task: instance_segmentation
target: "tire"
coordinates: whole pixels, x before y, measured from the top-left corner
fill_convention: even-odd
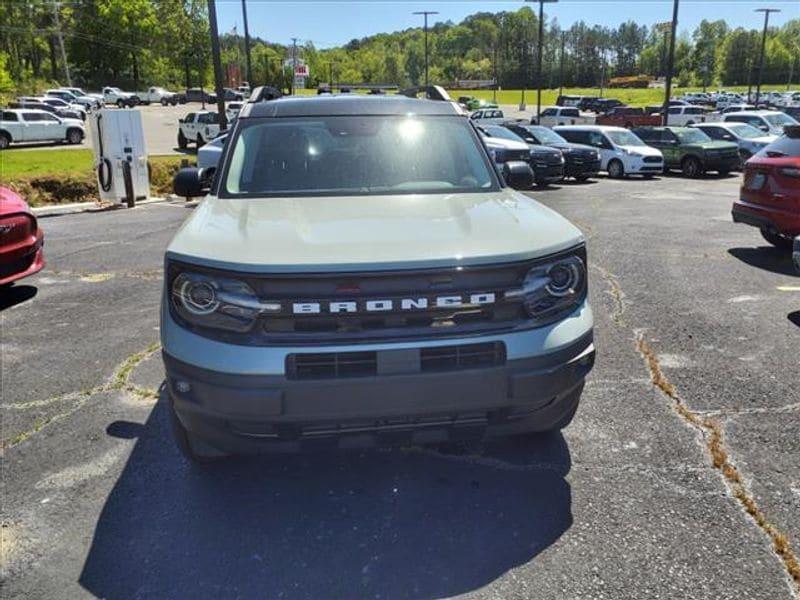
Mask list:
[[[168,101],[166,98],[162,98],[160,101],[161,105],[165,107],[168,105]]]
[[[695,122],[691,120],[687,122],[685,126],[687,126],[687,127],[695,124]]]
[[[206,465],[223,459],[228,456],[199,440],[185,429],[176,415],[171,401],[169,407],[171,427],[176,444],[181,454],[193,464],[199,466]]]
[[[576,181],[581,182],[586,182],[590,177],[586,175],[580,175],[575,177]]]
[[[702,165],[698,159],[690,156],[683,159],[681,163],[682,174],[687,177],[694,178],[700,177],[703,173]]]
[[[202,136],[198,132],[196,140],[197,149],[198,149],[204,145],[205,145],[205,141],[204,143]]]
[[[177,139],[179,148],[182,149],[186,149],[188,145],[188,141],[181,130],[179,130]]]
[[[655,176],[651,173],[645,173],[647,174],[643,174],[643,178],[646,179],[653,179],[654,177]]]
[[[116,106],[121,109],[124,108],[125,108],[125,104],[124,100],[120,99],[119,98],[116,102]]]
[[[726,169],[721,169],[717,171],[720,176],[727,176],[730,174],[730,170]]]
[[[0,150],[4,150],[10,146],[11,140],[10,136],[6,133],[4,132],[0,132]]]
[[[610,178],[619,179],[625,176],[623,163],[617,159],[614,159],[609,162],[607,169],[608,174]]]
[[[784,250],[791,251],[793,246],[793,240],[791,237],[781,234],[774,229],[762,228],[761,230],[762,237],[768,242],[780,250]]]
[[[78,129],[69,129],[66,135],[66,139],[69,144],[75,145],[80,144],[83,140],[83,133]]]

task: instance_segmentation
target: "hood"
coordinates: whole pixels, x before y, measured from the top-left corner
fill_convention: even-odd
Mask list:
[[[642,146],[634,145],[632,146],[617,146],[620,148],[629,152],[641,155],[642,156],[653,156],[664,157],[661,151],[655,148],[648,146]]]
[[[525,142],[495,137],[485,137],[484,141],[489,144],[493,145],[496,147],[511,150],[527,150],[528,146]]]
[[[780,137],[776,135],[765,135],[759,137],[747,139],[746,141],[757,146],[762,147],[768,145],[773,142]]]
[[[80,119],[73,118],[67,117],[60,117],[62,123],[67,125],[79,127],[82,129],[84,128],[84,122]]]
[[[561,156],[561,151],[555,148],[550,146],[540,145],[530,145],[531,156],[543,157],[554,156]]]
[[[16,192],[4,187],[0,187],[0,215],[23,212],[28,213],[30,212],[28,205]]]
[[[573,152],[582,153],[588,153],[595,154],[597,150],[593,147],[588,145],[575,143],[565,142],[557,143],[549,144],[550,147],[556,148],[560,150],[565,153]]]
[[[735,142],[721,141],[709,141],[707,142],[701,142],[686,144],[685,148],[696,148],[704,151],[721,150],[725,150],[734,151],[738,150],[738,146]]]
[[[490,264],[528,259],[548,255],[574,246],[583,240],[582,232],[557,213],[518,192],[507,188],[496,192],[455,194],[235,199],[209,197],[201,203],[175,236],[168,249],[168,256],[206,265],[245,271],[278,272],[305,272],[427,268],[448,265]]]

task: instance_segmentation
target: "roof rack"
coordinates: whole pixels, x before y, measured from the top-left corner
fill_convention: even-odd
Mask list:
[[[424,97],[430,100],[453,102],[452,99],[443,87],[436,85],[429,85],[427,86],[415,86],[399,90],[398,94],[406,96],[410,98],[418,98],[420,93],[424,93]]]
[[[272,86],[260,86],[255,88],[252,92],[248,102],[254,103],[274,100],[283,96],[282,91]]]

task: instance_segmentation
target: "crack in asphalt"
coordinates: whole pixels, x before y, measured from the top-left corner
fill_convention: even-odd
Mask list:
[[[800,564],[787,535],[768,519],[765,512],[760,508],[738,469],[731,460],[725,447],[723,426],[715,419],[702,416],[688,407],[679,395],[676,388],[663,373],[657,356],[643,334],[636,333],[636,347],[645,362],[650,373],[652,384],[672,401],[672,407],[682,420],[700,432],[710,455],[713,467],[720,471],[727,488],[730,493],[750,516],[755,524],[769,537],[774,551],[781,560],[788,575],[794,583],[795,598],[800,591]]]
[[[625,322],[623,318],[627,305],[625,301],[625,295],[618,281],[617,276],[606,269],[594,263],[590,263],[590,267],[593,268],[598,272],[609,287],[608,293],[612,298],[614,304],[614,308],[610,314],[612,321],[618,326],[624,326]]]
[[[787,535],[768,519],[765,512],[759,506],[740,472],[731,460],[725,446],[723,426],[710,415],[693,410],[682,400],[675,386],[664,374],[658,357],[645,337],[642,329],[633,329],[635,346],[644,361],[649,372],[652,385],[671,401],[672,408],[686,424],[698,431],[703,438],[706,448],[710,455],[713,467],[720,472],[728,491],[766,536],[770,539],[773,550],[782,563],[789,578],[793,583],[791,590],[796,599],[800,593],[800,562]],[[622,316],[625,310],[625,295],[615,274],[598,265],[592,264],[608,285],[615,304],[610,314],[612,321],[619,326],[625,325]],[[797,405],[789,405],[783,409],[793,410]],[[775,411],[773,409],[766,409],[761,412]]]
[[[111,391],[122,391],[132,394],[141,400],[146,400],[158,398],[158,392],[149,388],[130,383],[129,378],[135,367],[160,349],[160,342],[154,342],[144,350],[130,355],[119,364],[105,383],[82,391],[63,394],[40,400],[3,406],[2,409],[23,410],[45,406],[55,403],[69,400],[74,402],[69,408],[63,411],[38,420],[29,429],[16,433],[8,439],[3,439],[0,443],[0,449],[4,450],[12,447],[28,439],[48,426],[73,414],[85,405],[93,395]]]

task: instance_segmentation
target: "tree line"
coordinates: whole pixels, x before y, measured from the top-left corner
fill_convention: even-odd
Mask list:
[[[0,2],[0,94],[27,92],[57,82],[66,85],[66,71],[59,48],[62,39],[73,84],[95,89],[108,84],[136,90],[153,84],[179,88],[211,85],[213,81],[206,0],[75,0],[60,3],[40,0]],[[496,80],[503,89],[534,87],[538,40],[538,17],[529,6],[513,11],[474,13],[458,23],[438,22],[429,29],[430,81],[448,86],[459,80]],[[655,77],[665,73],[667,34],[658,28],[627,21],[614,28],[577,22],[564,29],[553,16],[544,23],[542,87],[595,87],[613,77],[644,74]],[[311,67],[310,86],[323,82],[410,85],[424,80],[424,34],[420,27],[355,39],[340,47],[319,50],[311,40],[298,47],[298,56]],[[703,20],[692,32],[680,31],[676,41],[675,70],[678,86],[744,85],[755,79],[761,40],[760,29],[731,28],[722,20]],[[800,80],[800,18],[768,31],[762,82],[781,85]],[[290,76],[283,61],[291,55],[291,48],[255,37],[251,42],[253,84],[289,85]],[[224,65],[238,65],[244,75],[244,42],[242,34],[227,33],[220,36]]]

